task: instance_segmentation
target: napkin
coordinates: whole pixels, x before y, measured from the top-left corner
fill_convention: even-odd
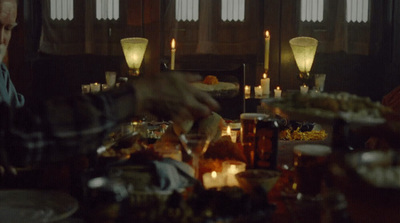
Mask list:
[[[155,165],[156,175],[157,175],[155,184],[152,189],[155,190],[161,190],[165,191],[180,190],[195,184],[197,180],[193,177],[194,175],[194,169],[186,163],[182,162],[169,158],[165,158],[161,161],[157,160],[153,161],[154,167]]]

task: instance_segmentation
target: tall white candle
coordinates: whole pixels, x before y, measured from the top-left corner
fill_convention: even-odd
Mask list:
[[[265,50],[264,67],[265,71],[268,71],[269,67],[269,59],[270,43],[270,35],[269,31],[266,31],[265,34]]]
[[[176,48],[176,44],[175,39],[172,39],[171,44],[171,70],[174,70],[175,68],[175,58]]]
[[[266,72],[265,74],[264,72],[263,77],[261,80],[262,94],[265,95],[269,95],[270,93],[270,78],[268,78]]]

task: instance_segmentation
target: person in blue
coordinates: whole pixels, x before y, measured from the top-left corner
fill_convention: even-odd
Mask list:
[[[23,95],[17,92],[11,80],[9,72],[5,64],[1,62],[0,69],[0,102],[6,104],[15,108],[21,108],[25,103],[25,99]]]
[[[17,24],[15,20],[17,14],[16,5],[13,1],[2,1],[0,7],[0,59],[1,63],[0,68],[0,102],[4,103],[15,108],[19,108],[23,106],[25,102],[24,96],[18,93],[15,88],[11,80],[9,72],[6,66],[3,62],[3,60],[7,52],[7,48],[9,44],[11,38],[12,30]]]

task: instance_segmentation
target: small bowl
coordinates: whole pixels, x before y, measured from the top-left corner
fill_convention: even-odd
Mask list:
[[[247,193],[251,193],[256,189],[260,187],[266,191],[267,192],[268,192],[273,188],[280,176],[281,175],[279,171],[272,170],[258,169],[250,169],[239,173],[235,175],[240,187]]]

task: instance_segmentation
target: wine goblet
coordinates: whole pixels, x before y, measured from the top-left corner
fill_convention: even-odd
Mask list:
[[[199,160],[202,155],[207,151],[210,141],[210,139],[206,134],[200,133],[189,133],[187,134],[181,134],[179,137],[182,144],[184,148],[188,155],[192,156],[192,165],[194,169],[195,172],[194,177],[199,180]]]

